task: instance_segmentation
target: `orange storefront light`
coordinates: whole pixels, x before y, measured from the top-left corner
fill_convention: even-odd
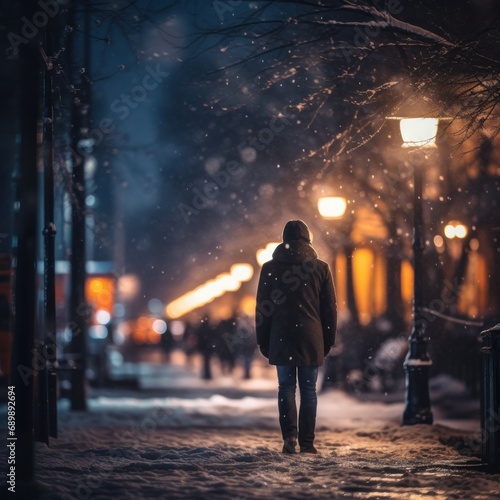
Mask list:
[[[86,299],[95,314],[96,311],[105,311],[112,314],[114,303],[114,298],[115,286],[113,278],[109,277],[102,276],[98,277],[91,277],[87,279],[86,286]]]

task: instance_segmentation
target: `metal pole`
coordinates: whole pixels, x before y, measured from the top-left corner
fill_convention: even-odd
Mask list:
[[[414,268],[413,325],[409,341],[409,351],[404,364],[406,375],[406,404],[403,416],[403,425],[426,424],[432,424],[433,418],[430,405],[429,388],[429,373],[432,363],[428,351],[428,338],[426,334],[426,325],[422,314],[423,300],[422,279],[424,270],[423,263],[423,252],[424,248],[423,235],[422,195],[423,175],[422,165],[414,161],[413,165],[414,173],[414,225],[413,246]]]
[[[88,312],[85,295],[86,272],[85,233],[86,228],[85,221],[85,177],[84,173],[85,157],[81,144],[84,128],[83,115],[85,111],[84,106],[81,101],[74,98],[73,103],[73,112],[72,145],[74,154],[72,162],[72,188],[71,197],[72,201],[71,232],[71,279],[70,308],[72,337],[71,342],[71,352],[74,357],[74,368],[71,373],[71,410],[87,410],[86,354],[87,320]],[[75,37],[78,32],[76,28],[78,23],[77,8],[77,1],[72,6],[71,20],[73,27],[73,32],[71,38],[71,48],[75,50],[73,55],[74,65],[74,75],[81,80],[79,73],[78,61],[80,61],[79,48],[75,42]]]
[[[499,395],[500,383],[500,365],[499,361],[500,345],[500,323],[495,326],[482,332],[481,333],[482,368],[483,372],[481,399],[481,429],[482,427],[481,454],[482,462],[493,471],[500,471],[500,399]]]
[[[44,225],[43,229],[44,243],[44,335],[43,355],[47,362],[44,375],[45,387],[44,401],[47,407],[43,413],[47,420],[44,439],[48,444],[49,436],[57,437],[57,406],[55,386],[56,382],[56,374],[54,367],[56,360],[56,316],[55,293],[55,245],[56,227],[54,221],[54,137],[53,133],[54,121],[52,90],[52,69],[50,58],[45,73],[44,104],[44,195]],[[49,58],[52,52],[52,36],[50,22],[46,32],[46,45]]]

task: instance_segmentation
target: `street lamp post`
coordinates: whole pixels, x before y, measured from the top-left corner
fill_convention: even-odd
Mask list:
[[[413,160],[414,190],[413,204],[414,208],[413,257],[414,276],[413,299],[413,323],[412,330],[409,340],[409,350],[404,364],[406,375],[406,395],[405,408],[403,416],[403,425],[426,424],[432,424],[433,420],[429,394],[429,374],[432,363],[428,350],[429,339],[426,333],[426,324],[422,313],[423,307],[423,252],[424,248],[422,199],[423,189],[423,172],[421,166]],[[415,148],[415,149],[435,147],[435,139],[437,134],[438,118],[405,118],[400,120],[400,127],[403,140],[403,147]]]

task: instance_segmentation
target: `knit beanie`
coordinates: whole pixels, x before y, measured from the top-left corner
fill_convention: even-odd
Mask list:
[[[300,220],[291,220],[286,223],[283,232],[283,240],[285,243],[294,240],[304,240],[309,243],[311,242],[310,235],[308,227],[304,221]]]

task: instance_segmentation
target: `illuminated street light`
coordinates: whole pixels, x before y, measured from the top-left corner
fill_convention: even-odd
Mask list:
[[[272,255],[274,251],[280,243],[272,242],[273,243],[268,243],[265,248],[266,249],[261,249],[257,251],[256,256],[257,261],[260,266],[261,266],[266,262],[271,260],[272,259]]]
[[[231,266],[229,273],[223,273],[188,292],[168,304],[165,309],[165,313],[169,318],[174,319],[179,318],[188,313],[211,302],[216,298],[222,296],[224,293],[238,290],[241,286],[242,282],[247,281],[253,276],[253,267],[249,264],[242,263]]]
[[[409,351],[404,363],[406,374],[406,401],[403,419],[403,425],[424,424],[432,424],[433,419],[430,402],[429,391],[429,373],[432,363],[428,351],[428,345],[429,339],[426,335],[423,314],[423,253],[424,248],[422,195],[423,177],[422,165],[413,164],[414,184],[414,232],[412,245],[414,261],[413,320],[413,326],[409,341]],[[439,118],[400,118],[400,129],[405,148],[434,148],[439,122]],[[414,158],[410,154],[410,161]]]
[[[326,219],[338,219],[343,217],[345,213],[347,206],[347,202],[345,198],[341,197],[323,197],[318,200],[318,210],[321,216]]]
[[[230,274],[240,282],[244,282],[249,281],[252,277],[254,272],[253,267],[249,264],[234,264],[230,269]]]
[[[403,142],[403,147],[436,147],[435,141],[437,134],[439,119],[437,118],[402,118],[400,121],[400,129]]]
[[[229,273],[225,273],[220,275],[216,278],[216,282],[218,283],[220,287],[223,292],[228,291],[234,291],[238,290],[242,283],[239,281]]]
[[[119,277],[117,287],[118,285],[118,293],[121,300],[126,301],[130,301],[134,299],[138,293],[140,289],[140,282],[137,276],[132,274],[126,274]]]
[[[468,228],[464,225],[457,221],[451,221],[444,227],[444,232],[445,236],[449,239],[457,238],[462,239],[466,237],[468,233]]]

